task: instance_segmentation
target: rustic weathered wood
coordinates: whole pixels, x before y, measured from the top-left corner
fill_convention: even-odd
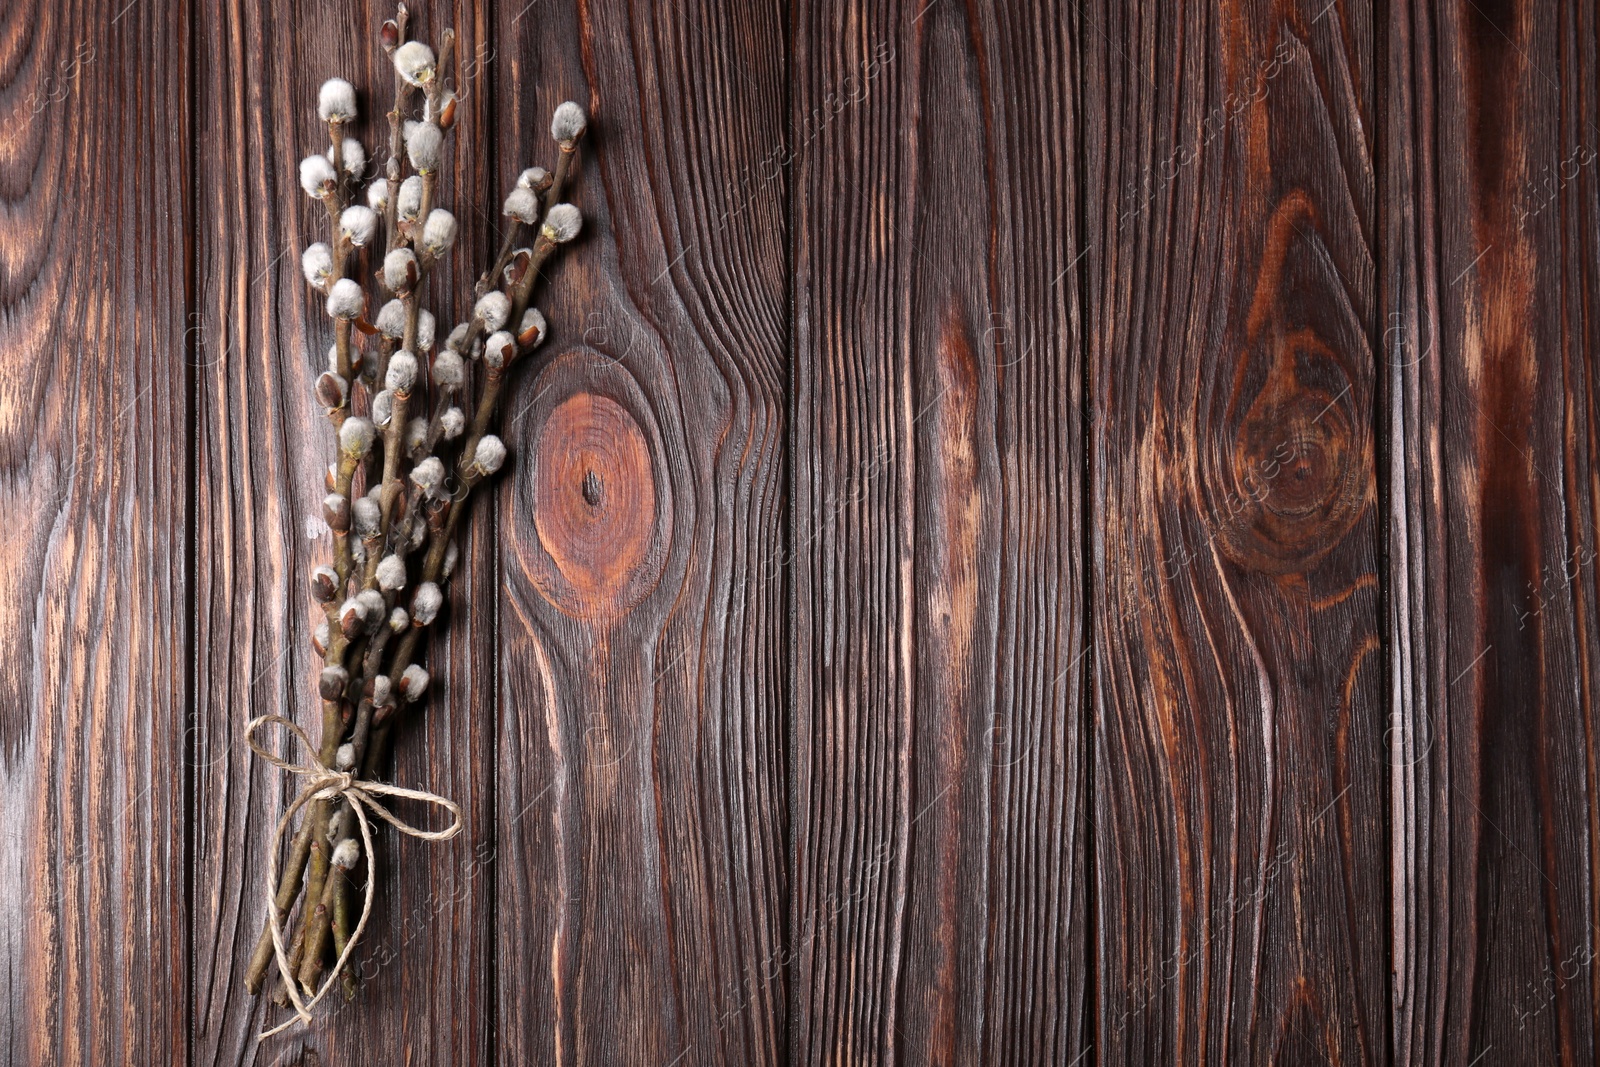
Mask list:
[[[1395,846],[1393,901],[1396,1060],[1408,1064],[1472,1062],[1593,1063],[1600,996],[1594,945],[1600,898],[1594,691],[1597,668],[1595,534],[1597,241],[1596,12],[1582,4],[1407,3],[1391,6],[1383,238],[1385,425],[1392,436],[1388,470]]]
[[[394,777],[460,801],[469,830],[442,846],[382,837],[379,899],[357,1001],[303,1033],[257,1042],[267,1011],[241,985],[263,912],[264,842],[293,784],[245,753],[242,726],[263,711],[315,724],[307,571],[329,551],[315,524],[332,436],[310,392],[330,335],[297,261],[322,217],[297,186],[296,161],[322,145],[314,92],[335,72],[369,88],[358,133],[380,163],[390,74],[373,41],[390,0],[21,2],[0,19],[0,448],[10,460],[0,583],[0,912],[0,1063],[1204,1063],[1590,1064],[1597,1053],[1600,856],[1594,355],[1600,347],[1600,16],[1573,1],[1027,0],[997,5],[877,0],[414,2],[427,37],[452,23],[462,35],[462,116],[444,191],[464,230],[433,304],[444,328],[503,232],[498,202],[523,166],[553,163],[550,110],[573,97],[594,115],[572,193],[588,222],[541,294],[554,337],[507,394],[508,470],[470,515],[425,710],[400,733]]]
[[[334,454],[333,434],[311,392],[332,340],[331,323],[299,272],[299,252],[309,241],[326,238],[323,210],[299,190],[297,161],[325,145],[315,105],[320,82],[337,73],[362,87],[362,119],[354,130],[377,166],[388,160],[387,123],[393,76],[377,47],[377,26],[394,11],[388,2],[351,7],[328,0],[272,5],[207,0],[196,10],[197,137],[208,147],[197,159],[196,304],[198,367],[196,438],[197,575],[195,856],[193,1042],[196,1062],[277,1061],[306,1054],[323,1063],[486,1061],[490,1036],[489,883],[473,876],[472,857],[492,840],[493,734],[487,677],[494,617],[487,514],[468,516],[469,560],[450,587],[446,640],[433,642],[425,659],[436,679],[422,712],[410,712],[397,740],[396,780],[448,796],[463,807],[468,830],[449,843],[425,844],[379,830],[379,898],[357,971],[367,980],[350,1008],[335,994],[328,1021],[257,1044],[257,1032],[286,1013],[243,989],[243,976],[264,916],[265,842],[297,782],[267,768],[244,748],[241,732],[251,716],[272,712],[292,717],[317,736],[316,657],[308,641],[316,616],[307,581],[311,568],[331,557],[331,538],[319,528],[323,470]],[[449,143],[441,198],[462,220],[462,237],[425,298],[444,329],[470,306],[470,286],[493,253],[489,224],[472,209],[485,207],[492,153],[483,94],[467,92],[459,120],[462,140]],[[413,3],[415,32],[434,43],[449,20],[441,5]],[[454,21],[466,55],[475,53],[485,25],[475,16]],[[426,810],[400,805],[401,813],[425,822]]]
[[[553,269],[545,305],[553,338],[505,407],[512,470],[497,489],[501,575],[498,846],[489,866],[496,881],[498,1042],[506,1062],[749,1064],[781,1061],[784,1041],[785,667],[782,549],[787,307],[785,184],[759,168],[782,141],[786,117],[781,6],[669,0],[637,5],[549,0],[497,10],[491,67],[507,169],[553,162],[550,111],[568,97],[591,109],[591,131],[572,196],[585,212],[587,232]]]
[[[1101,1063],[1387,1062],[1387,1037],[1386,810],[1374,467],[1372,10],[1370,4],[1306,0],[1223,9],[1209,3],[1098,3],[1086,8],[1087,166],[1095,521],[1097,997]]]
[[[806,3],[796,9],[791,133],[796,301],[791,580],[794,627],[791,1056],[795,1062],[1076,1062],[1086,1049],[1085,690],[1080,362],[1076,24],[1069,5],[850,4]]]
[[[186,189],[189,135],[183,38],[169,31],[181,8],[97,4],[27,2],[9,5],[0,23],[0,449],[5,465],[0,566],[0,901],[0,1061],[68,1065],[183,1061],[185,1041],[187,843],[184,705],[186,681],[189,376],[184,336]]]

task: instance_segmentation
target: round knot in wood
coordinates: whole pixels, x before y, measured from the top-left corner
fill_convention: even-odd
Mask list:
[[[540,432],[535,450],[533,483],[535,523],[539,541],[563,579],[549,592],[563,609],[592,613],[621,611],[625,588],[647,558],[656,524],[657,495],[648,443],[639,425],[623,407],[607,397],[581,392],[565,400],[552,413]]]
[[[1369,477],[1369,436],[1351,420],[1353,383],[1341,373],[1341,365],[1313,335],[1303,332],[1285,339],[1286,347],[1242,419],[1227,464],[1231,483],[1219,517],[1219,537],[1229,556],[1244,565],[1273,574],[1304,570],[1341,539],[1365,507]]]

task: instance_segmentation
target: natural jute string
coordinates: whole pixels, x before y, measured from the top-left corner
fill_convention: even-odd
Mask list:
[[[332,770],[312,754],[306,763],[294,764],[257,744],[254,734],[263,725],[276,724],[288,727],[310,754],[317,751],[306,734],[294,722],[277,715],[264,715],[251,720],[245,732],[245,741],[255,753],[273,765],[308,779],[278,822],[270,848],[267,893],[270,927],[277,963],[296,1012],[296,1017],[258,1035],[267,1038],[299,1023],[309,1023],[313,1018],[310,1012],[335,983],[359,941],[369,917],[374,896],[375,880],[369,872],[361,916],[345,947],[321,987],[309,1001],[302,1000],[298,983],[291,972],[282,938],[283,932],[275,901],[279,878],[278,856],[286,830],[296,813],[312,800],[329,800],[343,796],[356,814],[368,862],[373,855],[371,832],[364,806],[405,834],[426,841],[448,840],[462,830],[462,813],[455,803],[434,793],[354,778],[350,773]],[[399,819],[374,799],[380,795],[427,801],[451,811],[453,823],[442,831],[429,831],[416,828]],[[305,907],[315,907],[315,903],[308,900]],[[329,877],[337,876],[330,867]]]

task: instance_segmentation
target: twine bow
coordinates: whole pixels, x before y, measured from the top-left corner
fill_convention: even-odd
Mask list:
[[[258,1035],[267,1038],[299,1023],[309,1023],[313,1018],[310,1012],[336,982],[361,937],[372,908],[376,880],[369,874],[360,919],[325,981],[308,1002],[303,1000],[291,971],[283,940],[283,931],[276,904],[276,890],[279,880],[278,857],[283,837],[295,814],[310,801],[344,797],[356,814],[367,858],[373,855],[370,823],[362,808],[366,807],[405,834],[428,842],[452,839],[462,828],[462,813],[457,804],[435,793],[355,778],[351,773],[330,769],[312,754],[305,763],[294,764],[259,745],[253,736],[261,726],[275,724],[287,727],[311,754],[317,751],[306,734],[296,723],[277,715],[264,715],[251,720],[245,732],[245,741],[254,752],[272,765],[308,779],[278,822],[270,848],[267,890],[270,927],[277,964],[296,1012],[296,1017]],[[451,811],[454,820],[446,830],[424,831],[399,819],[375,799],[378,795],[423,800]]]

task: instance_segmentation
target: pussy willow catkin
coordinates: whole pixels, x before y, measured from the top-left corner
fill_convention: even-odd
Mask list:
[[[276,972],[275,1000],[297,1011],[288,1025],[312,1019],[311,1009],[342,975],[345,993],[355,995],[354,971],[346,964],[363,928],[372,890],[368,810],[427,840],[448,835],[404,826],[375,800],[400,788],[377,783],[403,709],[420,705],[431,688],[421,638],[441,617],[448,582],[460,558],[456,535],[473,491],[505,466],[508,448],[493,431],[505,379],[545,341],[549,325],[530,299],[551,258],[583,228],[581,212],[563,199],[588,121],[582,108],[568,101],[554,112],[555,168],[521,168],[501,203],[505,235],[497,255],[471,290],[454,299],[427,284],[457,245],[461,224],[441,198],[439,178],[456,126],[458,100],[448,78],[455,52],[454,32],[445,30],[436,49],[408,36],[409,15],[403,3],[380,31],[381,45],[394,70],[393,105],[386,118],[389,149],[381,176],[351,128],[360,121],[355,86],[340,77],[325,81],[316,101],[327,147],[299,161],[297,177],[306,195],[323,206],[323,234],[306,246],[300,265],[327,315],[312,348],[329,344],[327,369],[315,380],[314,395],[331,423],[334,458],[324,477],[323,519],[332,535],[332,556],[309,575],[309,593],[324,612],[312,639],[324,665],[315,681],[322,708],[320,740],[303,763],[271,758],[300,776],[292,833],[286,819],[270,848],[288,842],[284,862],[268,892],[270,911],[245,980],[253,994]],[[466,314],[441,340],[436,318],[453,306]]]

